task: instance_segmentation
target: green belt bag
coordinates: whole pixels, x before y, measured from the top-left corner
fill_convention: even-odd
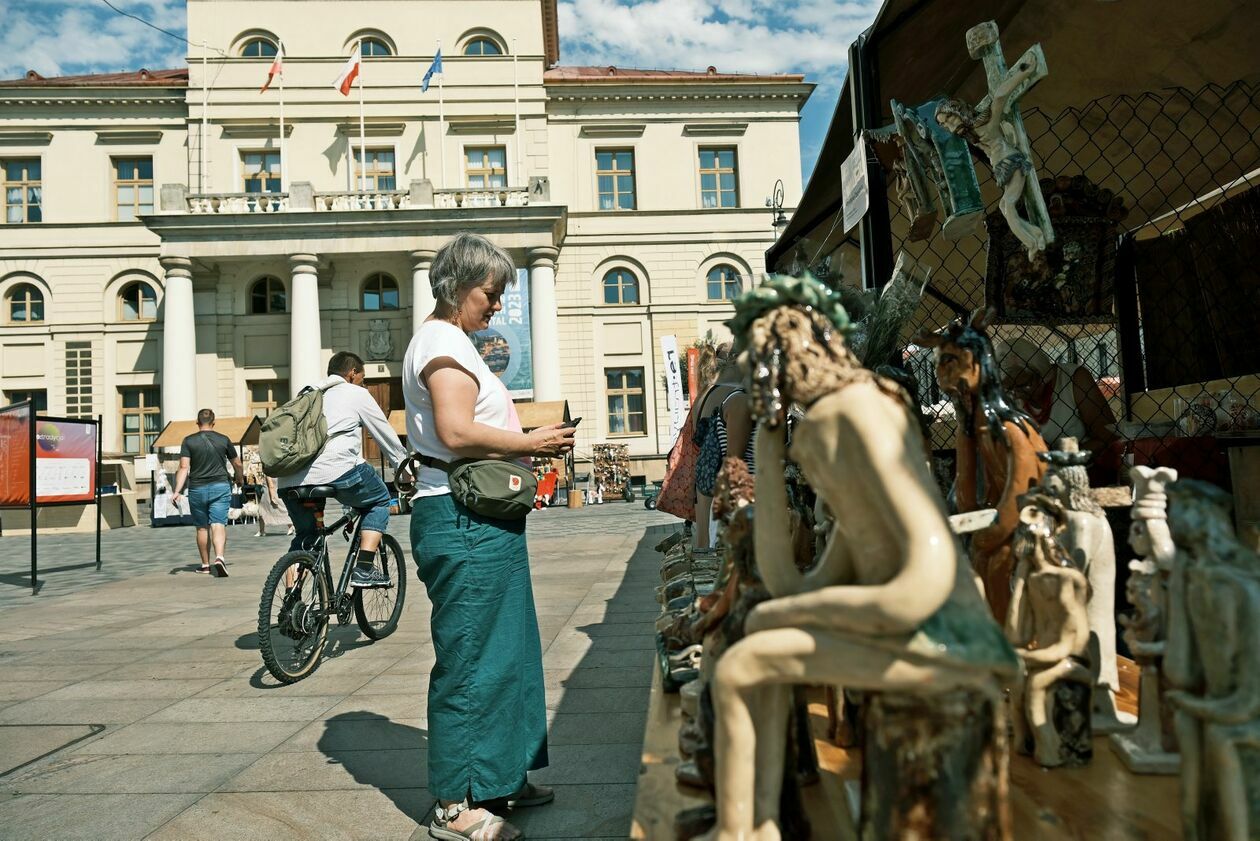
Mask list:
[[[426,466],[447,472],[453,497],[468,509],[485,517],[508,520],[523,519],[533,509],[537,490],[537,479],[531,471],[517,463],[499,460],[462,460],[450,463],[421,454],[418,460]]]

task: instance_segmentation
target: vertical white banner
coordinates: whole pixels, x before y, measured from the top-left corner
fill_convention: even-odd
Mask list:
[[[667,335],[660,338],[665,363],[667,394],[667,404],[670,411],[670,433],[668,450],[672,448],[686,420],[679,353],[675,335]]]

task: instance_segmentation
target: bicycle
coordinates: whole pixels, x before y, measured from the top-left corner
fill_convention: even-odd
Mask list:
[[[352,509],[330,526],[324,527],[324,504],[337,491],[333,486],[296,486],[281,490],[281,497],[298,501],[314,511],[317,528],[313,546],[284,554],[274,565],[265,582],[260,602],[258,630],[259,646],[264,665],[276,679],[288,685],[312,675],[321,661],[332,616],[336,616],[341,627],[349,624],[352,609],[361,632],[373,641],[385,638],[395,631],[404,606],[407,575],[402,548],[394,537],[383,533],[375,564],[390,577],[390,587],[349,589],[352,570],[358,555],[362,514]],[[350,546],[342,572],[334,587],[327,539],[340,530]]]

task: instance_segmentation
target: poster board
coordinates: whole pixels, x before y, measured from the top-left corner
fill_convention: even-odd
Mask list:
[[[491,320],[489,329],[472,334],[472,340],[479,353],[490,369],[504,384],[513,399],[533,398],[533,371],[528,273],[523,269],[517,269],[517,283],[505,289],[501,299],[502,308]]]
[[[80,503],[92,503],[96,501],[98,442],[97,422],[37,417],[35,433],[36,505],[45,505]]]
[[[0,508],[11,507],[28,507],[31,502],[30,474],[32,406],[28,401],[0,409]]]

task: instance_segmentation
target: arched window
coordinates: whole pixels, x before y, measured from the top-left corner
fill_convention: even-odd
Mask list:
[[[250,300],[250,314],[259,314],[284,313],[287,309],[287,302],[284,284],[279,278],[272,276],[265,276],[256,280],[251,287]]]
[[[374,37],[363,37],[360,42],[360,52],[362,56],[370,57],[379,56],[392,56],[393,52],[390,47],[384,40]]]
[[[271,58],[277,56],[277,44],[265,38],[257,37],[245,42],[241,49],[241,56],[252,58]]]
[[[606,273],[603,280],[604,300],[605,304],[627,305],[640,303],[638,280],[636,276],[626,269],[614,269]]]
[[[123,321],[156,321],[157,313],[156,294],[152,286],[142,281],[136,281],[126,285],[119,294],[119,319]]]
[[[733,300],[741,293],[740,273],[732,266],[725,263],[714,267],[707,272],[707,297],[710,301]]]
[[[467,56],[503,55],[503,51],[499,45],[489,38],[483,37],[476,37],[467,42],[464,47],[463,54]]]
[[[17,324],[35,323],[44,321],[44,295],[38,287],[29,283],[21,283],[12,287],[7,294],[7,309],[9,322]]]
[[[362,311],[400,310],[399,288],[397,282],[389,275],[382,273],[377,273],[368,277],[363,285],[361,299]]]

